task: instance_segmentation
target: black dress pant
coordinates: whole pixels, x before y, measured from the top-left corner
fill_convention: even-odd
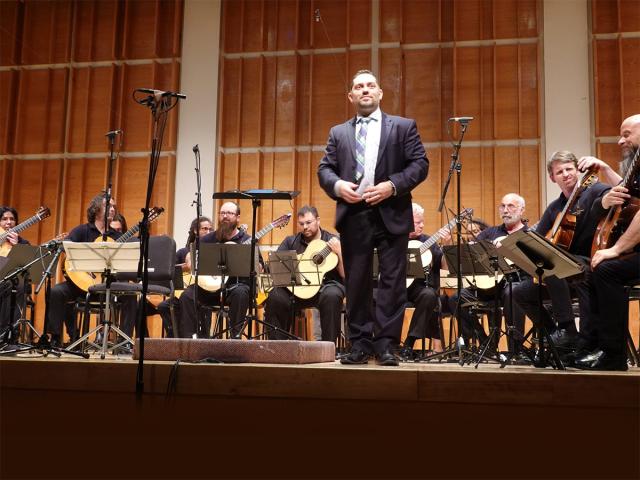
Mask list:
[[[76,336],[76,328],[74,318],[74,303],[78,297],[85,297],[87,293],[70,282],[66,281],[51,287],[48,310],[49,319],[45,333],[49,333],[55,337],[62,338],[62,327],[64,323],[71,338]],[[137,297],[130,295],[117,296],[120,307],[120,327],[126,335],[132,336],[136,322],[138,309],[137,306]]]
[[[484,330],[477,315],[473,313],[471,308],[461,306],[466,303],[481,302],[483,309],[487,314],[490,324],[500,328],[502,319],[494,319],[494,312],[495,294],[493,289],[485,290],[480,289],[475,291],[468,288],[462,288],[461,304],[458,310],[458,323],[461,334],[467,343],[472,337],[483,343],[487,338],[487,334]],[[516,345],[524,335],[525,313],[512,298],[519,282],[513,281],[510,288],[509,281],[498,285],[498,301],[503,307],[503,313],[507,327],[511,327],[515,332],[508,337],[508,347],[510,351],[515,351]],[[452,312],[456,312],[458,294],[449,297],[449,307]]]
[[[340,226],[341,244],[346,277],[345,282],[346,289],[349,338],[353,349],[360,350],[370,354],[379,354],[398,345],[400,340],[407,294],[406,283],[408,233],[395,235],[387,230],[376,207],[354,206],[348,217]],[[377,300],[374,307],[373,290],[373,264],[374,248],[377,248],[379,271]]]
[[[6,329],[12,326],[22,317],[26,317],[26,312],[22,311],[25,303],[27,288],[22,282],[18,283],[16,290],[15,301],[13,315],[11,314],[12,290],[12,282],[6,282],[0,286],[0,334],[4,333]]]
[[[241,334],[248,308],[250,307],[250,289],[249,285],[242,283],[237,283],[230,286],[226,289],[224,303],[229,306],[229,314],[231,326],[231,332],[233,337],[239,337]],[[181,295],[179,301],[180,307],[179,336],[183,338],[191,338],[198,330],[198,322],[206,322],[206,317],[204,312],[200,311],[200,317],[197,318],[195,305],[194,301],[195,285],[191,285]],[[211,292],[198,287],[198,301],[201,305],[220,306],[221,296],[221,291]]]
[[[413,303],[414,307],[414,311],[407,335],[407,339],[412,343],[415,339],[432,338],[441,339],[438,318],[438,303],[439,299],[437,293],[433,288],[425,286],[423,282],[414,281],[407,290],[407,297],[409,302]],[[406,345],[411,347],[414,345]]]
[[[611,356],[624,356],[626,351],[626,341],[628,329],[628,317],[629,313],[628,290],[627,286],[637,283],[640,279],[640,251],[625,256],[601,262],[594,270],[589,284],[590,288],[591,310],[594,322],[595,340],[593,347],[598,347]]]
[[[292,306],[291,300],[293,295],[287,288],[277,287],[270,292],[266,302],[265,311],[265,321],[286,331],[291,329],[292,308],[294,313],[303,308],[315,307],[319,309],[321,328],[321,340],[335,343],[340,332],[342,308],[346,289],[340,284],[333,281],[322,285],[316,295],[308,299],[295,298]],[[287,339],[286,335],[271,329],[268,333],[268,339]]]

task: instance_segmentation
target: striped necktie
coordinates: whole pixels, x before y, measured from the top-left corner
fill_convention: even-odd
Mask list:
[[[364,176],[365,166],[365,160],[366,140],[368,124],[372,119],[368,117],[362,117],[357,121],[360,125],[356,139],[356,161],[357,161],[355,177],[355,183],[359,183]]]

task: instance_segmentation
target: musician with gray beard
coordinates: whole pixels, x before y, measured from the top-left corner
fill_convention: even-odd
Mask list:
[[[298,255],[304,254],[312,241],[319,240],[325,242],[337,257],[337,266],[325,274],[317,293],[310,298],[306,299],[295,297],[292,305],[292,293],[285,287],[276,287],[270,291],[266,302],[265,317],[267,322],[286,331],[290,330],[291,309],[298,310],[315,306],[320,312],[321,336],[322,341],[336,342],[340,331],[342,306],[345,294],[344,281],[344,272],[340,242],[337,236],[320,228],[320,220],[317,209],[312,206],[303,206],[297,213],[298,224],[300,231],[297,235],[287,236],[280,245],[277,251],[295,250]],[[302,261],[299,267],[300,272],[310,271],[313,267],[312,262]],[[269,332],[269,339],[284,339],[285,335],[279,332]],[[307,275],[305,279],[309,280],[314,275]]]
[[[498,208],[499,214],[504,223],[487,228],[477,235],[476,240],[486,240],[498,245],[500,239],[526,227],[523,219],[525,211],[525,199],[516,193],[508,193],[502,198]],[[488,339],[487,334],[475,315],[471,313],[469,306],[479,301],[487,309],[491,308],[494,297],[494,289],[487,290],[463,288],[460,295],[461,303],[458,313],[459,326],[463,337],[467,340],[471,338],[476,338],[482,343]],[[515,329],[516,336],[510,335],[508,339],[508,349],[513,352],[516,348],[518,338],[522,338],[524,334],[524,314],[515,302],[511,301],[510,289],[508,283],[503,281],[498,284],[498,295],[504,308],[505,321],[507,326]],[[451,312],[455,312],[458,296],[454,294],[449,300]],[[520,279],[519,274],[516,278],[509,278],[513,287]],[[493,324],[493,311],[489,310],[487,315]],[[496,321],[498,328],[500,323]]]
[[[250,293],[250,279],[243,277],[229,277],[226,281],[224,304],[229,306],[230,327],[233,338],[240,338],[246,314],[251,302]],[[218,228],[200,239],[200,243],[236,243],[240,244],[249,242],[251,237],[245,232],[239,228],[240,222],[240,206],[234,202],[226,202],[220,208],[218,222]],[[196,285],[191,285],[181,294],[179,302],[180,313],[179,330],[179,336],[183,338],[191,338],[198,331],[198,327],[204,320],[204,314],[200,310],[200,316],[196,316],[196,309],[194,300]],[[212,292],[206,290],[198,286],[198,302],[203,305],[214,306],[220,306],[222,289]],[[186,269],[191,270],[191,257],[188,253],[185,259]]]

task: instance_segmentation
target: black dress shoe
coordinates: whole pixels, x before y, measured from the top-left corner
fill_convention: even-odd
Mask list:
[[[600,350],[596,350],[596,351],[575,360],[574,366],[580,369],[602,371],[626,371],[628,368],[626,355],[614,355],[608,354]]]
[[[399,359],[395,356],[391,350],[386,350],[381,353],[376,355],[376,363],[381,366],[399,366]]]
[[[340,361],[341,364],[351,365],[358,364],[367,364],[369,359],[369,354],[368,354],[361,350],[352,350],[349,354],[341,358]]]

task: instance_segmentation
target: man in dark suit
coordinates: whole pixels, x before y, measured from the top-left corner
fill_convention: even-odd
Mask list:
[[[351,353],[340,361],[345,364],[366,364],[370,356],[375,354],[378,364],[394,366],[399,364],[392,350],[399,344],[406,299],[406,256],[409,232],[413,231],[412,201],[410,192],[427,177],[428,161],[414,120],[384,114],[378,106],[383,94],[374,74],[367,70],[361,70],[354,76],[348,98],[356,109],[357,116],[331,129],[325,153],[319,165],[318,174],[321,187],[337,202],[336,215],[336,229],[340,232],[345,269],[349,336],[352,346]],[[372,265],[374,249],[377,249],[379,264],[378,298],[373,308],[373,269]]]

